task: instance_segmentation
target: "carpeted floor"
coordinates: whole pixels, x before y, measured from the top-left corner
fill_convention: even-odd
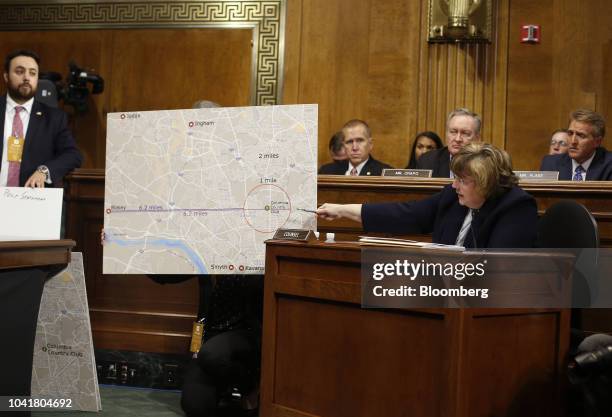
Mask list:
[[[135,388],[105,385],[101,385],[100,390],[102,409],[100,413],[86,412],[54,412],[51,414],[48,412],[33,412],[31,417],[133,417],[137,416],[156,417],[169,417],[184,416],[180,406],[180,391],[175,391],[159,390]]]

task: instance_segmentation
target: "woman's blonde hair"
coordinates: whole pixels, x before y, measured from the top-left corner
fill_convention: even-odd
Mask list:
[[[479,142],[473,142],[462,148],[459,153],[452,158],[451,165],[451,169],[455,176],[460,177],[470,176],[474,179],[478,190],[487,198],[493,197],[502,194],[517,184],[518,180],[512,170],[512,165],[510,157],[507,152],[490,144]]]

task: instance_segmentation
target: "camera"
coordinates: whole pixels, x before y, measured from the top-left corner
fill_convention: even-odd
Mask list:
[[[87,112],[88,108],[87,100],[90,94],[101,94],[104,90],[104,79],[99,75],[92,71],[88,71],[79,67],[77,64],[71,61],[68,66],[69,72],[64,83],[62,80],[62,76],[56,72],[41,73],[39,77],[39,86],[36,97],[40,101],[57,108],[57,102],[63,100],[64,104],[74,107],[75,113],[79,114]],[[91,84],[91,91],[89,87]]]

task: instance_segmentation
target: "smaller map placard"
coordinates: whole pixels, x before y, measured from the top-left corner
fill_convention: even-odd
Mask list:
[[[101,406],[92,339],[82,257],[82,253],[72,253],[72,260],[68,267],[47,281],[45,285],[41,301],[35,342],[31,389],[31,397],[38,398],[71,399],[71,410],[90,411],[100,411]]]

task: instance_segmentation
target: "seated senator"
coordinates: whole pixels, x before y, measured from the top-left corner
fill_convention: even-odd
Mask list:
[[[391,166],[373,158],[371,151],[373,147],[373,140],[370,128],[366,122],[362,120],[354,119],[347,122],[342,129],[343,143],[348,159],[332,166],[324,172],[320,172],[321,174],[336,175],[361,176],[381,176],[383,169],[393,168]]]
[[[580,109],[570,113],[570,122],[567,132],[569,138],[567,154],[547,155],[542,159],[540,171],[559,171],[559,180],[586,181],[612,181],[612,152],[608,152],[601,144],[605,135],[605,120],[602,115],[588,109]]]
[[[398,234],[431,233],[434,243],[463,245],[468,248],[529,248],[534,246],[538,218],[535,199],[516,185],[518,181],[512,170],[509,156],[506,152],[489,144],[474,142],[463,147],[451,162],[451,169],[455,176],[453,182],[437,194],[420,201],[367,204],[323,204],[317,211],[318,216],[324,219],[348,218],[362,223],[365,232],[378,232]]]
[[[457,108],[447,115],[446,128],[446,146],[426,153],[416,161],[416,168],[419,169],[431,170],[433,178],[447,178],[451,177],[451,172],[450,165],[451,161],[460,150],[463,147],[472,142],[479,142],[481,139],[480,134],[482,122],[480,116],[466,108]]]

